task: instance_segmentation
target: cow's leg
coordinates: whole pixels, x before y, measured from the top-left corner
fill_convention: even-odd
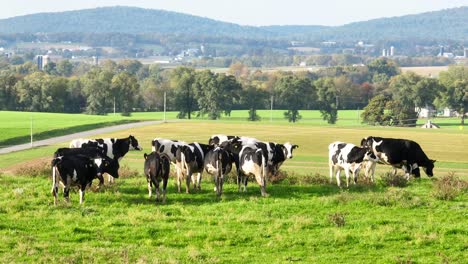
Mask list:
[[[330,160],[329,165],[329,172],[330,180],[330,184],[332,184],[334,171],[334,166]]]
[[[85,189],[87,185],[88,184],[82,184],[80,187],[79,194],[80,192],[80,204],[82,204],[84,200],[85,193]]]
[[[343,170],[345,171],[346,179],[346,186],[349,187],[349,182],[350,174],[349,170],[350,171],[348,167],[347,169]]]
[[[160,184],[158,183],[161,183],[157,180],[155,180],[156,196],[156,201],[159,201],[160,199],[160,190],[159,186]]]
[[[52,193],[54,197],[54,205],[57,205],[58,201],[58,179],[56,173],[57,173],[56,168],[54,165],[52,168]]]
[[[69,195],[72,179],[72,178],[69,174],[66,178],[66,182],[64,184],[64,190],[63,188],[64,193],[64,197],[66,202],[70,202]]]
[[[197,176],[197,186],[198,190],[201,190],[202,172],[199,172]]]
[[[152,194],[152,182],[149,175],[147,175],[147,179],[148,191],[148,197],[151,198]]]
[[[190,184],[192,176],[192,173],[187,172],[186,179],[186,193],[189,193]]]
[[[336,170],[336,174],[335,172],[336,176],[337,186],[340,187],[340,176],[341,170],[342,169],[338,168]]]
[[[180,194],[181,190],[182,176],[182,173],[180,169],[176,166],[177,180],[178,191]]]
[[[99,174],[97,177],[99,181],[98,188],[100,189],[104,184],[104,176],[103,178],[102,174]]]
[[[164,178],[163,181],[163,185],[162,189],[163,193],[162,203],[166,203],[166,187],[167,189],[168,178]]]
[[[115,179],[114,181],[114,177],[110,176],[112,175],[107,174],[108,176],[108,183],[110,184],[114,183]]]

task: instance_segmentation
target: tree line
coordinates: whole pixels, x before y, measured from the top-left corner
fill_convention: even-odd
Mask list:
[[[338,109],[364,109],[362,116],[364,122],[373,125],[390,125],[415,126],[417,116],[416,107],[433,106],[439,108],[450,107],[464,116],[468,100],[468,74],[466,66],[451,66],[448,71],[441,73],[439,79],[420,76],[413,73],[402,73],[395,61],[384,58],[372,60],[367,66],[340,66],[324,68],[316,72],[263,72],[259,70],[250,70],[247,65],[240,63],[233,63],[226,74],[184,66],[171,69],[164,69],[157,65],[143,65],[138,60],[105,61],[98,66],[82,63],[74,64],[67,60],[56,63],[50,62],[41,71],[31,62],[20,64],[0,64],[0,110],[82,113],[105,115],[115,109],[123,115],[129,115],[134,111],[162,111],[164,106],[165,94],[167,111],[178,111],[178,118],[191,118],[195,115],[216,119],[229,115],[233,109],[242,109],[248,111],[248,121],[260,120],[256,110],[269,108],[272,102],[275,109],[285,109],[284,117],[293,123],[301,119],[300,110],[317,109],[321,112],[323,119],[332,124],[338,120]]]

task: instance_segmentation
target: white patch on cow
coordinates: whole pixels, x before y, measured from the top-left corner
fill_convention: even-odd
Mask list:
[[[382,162],[388,165],[390,165],[389,159],[387,155],[385,153],[381,152],[382,153],[378,153],[378,156],[379,160],[384,161]]]
[[[78,180],[78,176],[76,170],[73,170],[73,173],[72,178],[73,182],[76,182]]]

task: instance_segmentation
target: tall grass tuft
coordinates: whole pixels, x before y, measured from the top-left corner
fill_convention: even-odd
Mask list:
[[[449,174],[441,178],[434,181],[432,195],[436,198],[440,200],[453,200],[462,193],[468,191],[468,182],[465,181],[456,176],[454,172],[450,172]]]
[[[51,175],[52,171],[51,163],[48,161],[41,161],[41,162],[29,164],[19,167],[13,170],[13,174],[15,175],[26,176],[36,177],[41,176],[46,176]]]
[[[327,216],[330,222],[338,227],[340,227],[344,226],[346,222],[345,217],[346,213],[336,212]]]
[[[382,175],[380,180],[381,184],[385,187],[398,187],[402,188],[408,186],[408,181],[404,175],[400,174],[394,174],[390,172],[388,172]]]

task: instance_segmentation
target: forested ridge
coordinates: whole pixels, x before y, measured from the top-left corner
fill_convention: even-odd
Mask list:
[[[307,25],[269,26],[258,27],[250,26],[244,26],[186,14],[161,10],[117,6],[82,10],[51,13],[41,13],[15,17],[0,20],[0,33],[6,34],[29,33],[62,33],[66,32],[83,33],[129,33],[134,34],[145,33],[195,35],[209,37],[227,36],[240,38],[263,39],[267,38],[288,39],[321,40],[347,41],[352,40],[385,40],[391,38],[396,40],[421,38],[426,39],[437,39],[466,40],[468,35],[468,7],[455,8],[398,17],[376,19],[332,27],[328,26]]]

